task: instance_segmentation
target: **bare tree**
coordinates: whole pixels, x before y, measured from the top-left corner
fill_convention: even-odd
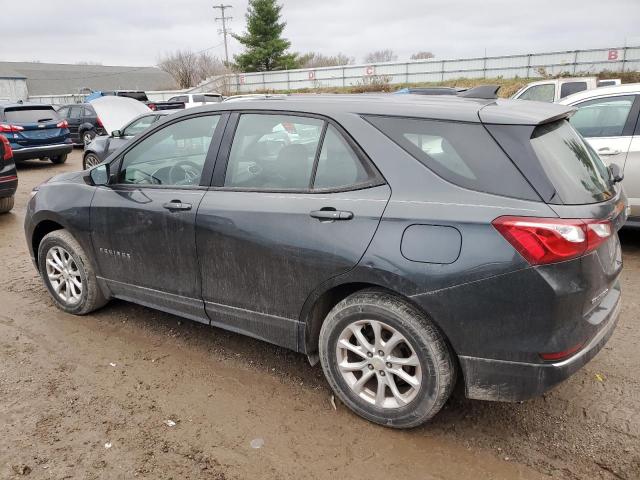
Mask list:
[[[348,65],[355,63],[355,58],[339,53],[330,57],[317,52],[310,52],[305,54],[298,56],[297,61],[299,62],[300,68],[313,68]]]
[[[178,50],[161,58],[158,65],[162,70],[170,74],[174,79],[180,88],[187,88],[194,87],[202,81],[211,76],[227,73],[228,70],[220,59],[204,52],[199,53],[195,53],[189,50]]]
[[[398,60],[398,56],[393,52],[395,51],[388,49],[380,50],[372,52],[368,54],[364,57],[364,63],[370,63],[389,62]]]
[[[428,51],[419,51],[419,52],[412,54],[410,58],[412,60],[421,60],[434,58],[434,54],[432,52]]]

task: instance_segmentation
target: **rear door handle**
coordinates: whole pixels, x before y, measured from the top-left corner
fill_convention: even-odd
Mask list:
[[[192,206],[192,204],[188,203],[182,203],[181,201],[177,200],[173,200],[171,201],[163,204],[162,206],[166,209],[172,211],[184,211],[191,210]]]
[[[348,211],[328,210],[316,210],[310,212],[310,216],[322,220],[349,220],[353,218],[353,212]]]

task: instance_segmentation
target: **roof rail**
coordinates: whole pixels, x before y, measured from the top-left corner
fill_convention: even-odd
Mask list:
[[[467,98],[490,99],[497,99],[497,93],[500,88],[500,85],[482,85],[480,86],[474,87],[462,92],[458,93],[458,96]]]

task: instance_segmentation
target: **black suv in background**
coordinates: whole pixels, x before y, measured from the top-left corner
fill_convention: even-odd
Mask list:
[[[17,189],[18,181],[17,173],[13,159],[13,155],[11,147],[6,137],[0,135],[0,214],[8,212],[13,208],[14,202],[14,196]]]
[[[0,135],[4,135],[10,143],[14,160],[18,161],[32,159],[39,159],[43,160],[47,158],[54,164],[60,164],[65,162],[68,154],[72,151],[72,144],[70,139],[67,121],[60,118],[58,114],[51,105],[27,103],[8,103],[0,105]]]
[[[75,145],[87,145],[98,135],[105,135],[106,133],[102,124],[93,107],[88,103],[82,104],[65,105],[57,109],[59,116],[67,121],[71,139]]]

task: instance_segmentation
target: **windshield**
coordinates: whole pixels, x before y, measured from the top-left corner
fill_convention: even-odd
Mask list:
[[[35,123],[53,121],[58,121],[59,117],[56,111],[51,106],[42,106],[44,107],[13,108],[5,109],[5,117],[7,122],[12,123]]]
[[[531,144],[545,172],[565,204],[584,204],[604,201],[612,198],[615,194],[607,168],[594,151],[566,120],[556,122],[535,127],[531,139]]]

